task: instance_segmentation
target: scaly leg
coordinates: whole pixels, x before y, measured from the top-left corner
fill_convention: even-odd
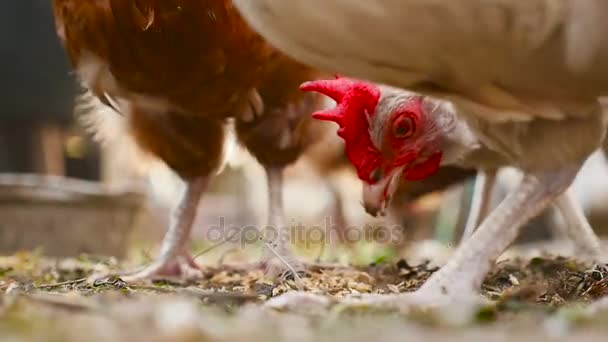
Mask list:
[[[286,223],[283,208],[283,168],[279,167],[265,167],[268,187],[268,224],[262,231],[262,239],[264,246],[263,264],[265,265],[266,270],[271,276],[275,276],[285,271],[289,271],[297,274],[301,270],[301,266],[293,257],[290,246],[290,229]]]
[[[460,241],[460,245],[471,237],[475,230],[487,215],[489,210],[489,203],[492,191],[494,187],[496,179],[497,170],[488,170],[482,171],[480,170],[477,175],[475,180],[473,196],[472,197],[468,218]]]
[[[347,247],[350,252],[354,252],[354,245],[349,241],[347,220],[345,216],[344,211],[342,196],[337,186],[331,180],[325,179],[324,182],[331,195],[332,200],[330,217],[326,218],[326,225],[328,228],[322,245],[316,261],[320,262],[324,257],[332,262],[337,261],[342,251],[341,247]]]
[[[335,234],[335,238],[336,238],[339,245],[346,245],[351,246],[347,235],[348,232],[347,227],[347,221],[344,212],[342,196],[336,185],[328,181],[327,185],[332,195],[332,211],[331,209],[333,224],[333,228],[330,234]],[[334,240],[330,238],[332,241]]]
[[[123,279],[128,282],[131,282],[154,278],[172,277],[187,280],[196,279],[202,277],[202,273],[195,264],[187,250],[187,246],[200,199],[207,187],[208,183],[208,177],[202,177],[187,182],[185,191],[178,205],[173,211],[170,226],[161,245],[160,254],[157,259],[140,271],[124,276]]]
[[[412,305],[437,306],[451,303],[475,301],[484,278],[496,260],[502,253],[516,238],[522,226],[544,209],[570,185],[579,170],[579,166],[562,169],[556,172],[547,172],[536,174],[525,174],[521,182],[484,221],[471,238],[461,245],[447,264],[429,278],[427,282],[416,292],[397,295],[371,295],[358,299],[350,299],[348,305],[376,305],[407,309]],[[304,300],[308,302],[321,301],[308,295],[291,294],[283,298],[279,297],[275,300],[269,301],[268,306],[288,306],[295,302],[300,302]]]
[[[536,175],[532,174],[525,174],[521,182],[485,220],[479,228],[466,243],[461,246],[451,260],[425,283],[416,294],[422,296],[452,298],[465,295],[473,295],[479,290],[485,276],[489,271],[495,261],[510,244],[516,239],[522,226],[543,210],[570,185],[578,171],[579,167],[572,167],[555,172],[547,172]]]
[[[568,190],[556,199],[555,204],[562,216],[564,221],[566,234],[574,244],[577,252],[577,256],[595,262],[600,261],[601,252],[599,239],[591,227],[578,201],[574,196],[571,190]]]

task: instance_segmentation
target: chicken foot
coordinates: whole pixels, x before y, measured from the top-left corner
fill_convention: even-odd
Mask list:
[[[129,283],[148,279],[161,278],[178,278],[181,280],[194,280],[202,277],[203,274],[194,261],[187,250],[187,244],[189,240],[197,209],[202,195],[206,189],[208,184],[208,177],[202,177],[187,182],[185,191],[178,205],[173,211],[170,225],[161,245],[160,253],[156,260],[141,270],[121,277]]]
[[[302,268],[301,264],[293,257],[290,246],[290,240],[291,236],[289,227],[286,223],[283,208],[283,167],[265,167],[268,187],[268,212],[267,225],[261,230],[261,239],[264,244],[264,248],[262,265],[270,276],[276,276],[286,271],[291,272],[297,278]]]
[[[342,303],[351,306],[373,306],[390,307],[408,311],[411,306],[438,306],[456,303],[470,303],[479,300],[477,294],[485,277],[496,260],[516,238],[522,226],[547,207],[568,188],[579,170],[577,166],[562,169],[558,171],[533,174],[525,174],[520,183],[484,221],[476,232],[459,247],[449,262],[429,278],[421,288],[415,292],[396,295],[369,295],[358,298],[348,298]],[[266,303],[270,307],[291,307],[295,304],[328,305],[328,300],[321,296],[294,292],[275,298]]]

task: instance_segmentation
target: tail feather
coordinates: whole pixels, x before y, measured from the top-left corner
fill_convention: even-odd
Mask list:
[[[158,162],[154,158],[139,148],[129,131],[128,116],[121,115],[113,108],[106,105],[95,95],[91,91],[87,91],[76,100],[75,113],[77,120],[84,129],[92,135],[94,139],[100,143],[103,151],[102,155],[103,179],[110,182],[127,180],[144,177],[152,164]]]

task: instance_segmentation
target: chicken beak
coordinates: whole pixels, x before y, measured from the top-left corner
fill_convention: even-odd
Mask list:
[[[363,183],[363,205],[367,213],[374,217],[386,215],[386,209],[390,203],[391,197],[395,191],[399,183],[402,174],[406,166],[402,166],[394,169],[392,172],[376,183],[372,185],[371,184]]]

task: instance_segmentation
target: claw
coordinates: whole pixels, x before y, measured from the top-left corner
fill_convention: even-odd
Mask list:
[[[202,279],[204,275],[200,268],[197,266],[189,256],[180,256],[175,260],[167,262],[163,264],[159,263],[154,263],[139,271],[128,274],[122,275],[121,279],[128,283],[138,283],[143,281],[163,279],[164,280],[175,280],[181,282],[190,282]]]

